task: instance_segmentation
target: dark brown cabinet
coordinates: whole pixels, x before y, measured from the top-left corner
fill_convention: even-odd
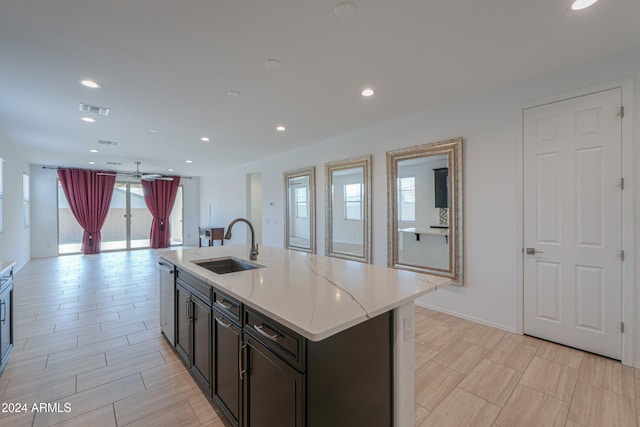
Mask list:
[[[241,385],[240,372],[242,337],[242,330],[231,319],[217,310],[213,310],[214,320],[214,338],[213,347],[214,351],[212,393],[214,399],[234,425],[239,426],[241,413]]]
[[[188,314],[189,308],[189,301],[192,294],[182,286],[176,286],[175,308],[176,312],[175,346],[178,353],[182,356],[185,361],[189,362],[190,348],[190,331],[191,327]]]
[[[212,329],[212,317],[210,305],[197,296],[197,291],[191,289],[183,282],[177,281],[176,286],[176,349],[190,368],[195,377],[204,389],[211,391]]]
[[[245,333],[245,343],[243,348],[245,355],[244,392],[244,427],[299,427],[304,426],[304,376],[252,337]]]
[[[12,310],[13,306],[13,268],[11,267],[0,274],[0,373],[2,372],[7,361],[13,346]]]
[[[192,296],[191,302],[192,348],[191,368],[197,377],[206,388],[210,390],[211,384],[212,339],[212,314],[211,307],[206,304],[197,297]]]
[[[448,168],[439,168],[434,170],[434,187],[435,201],[434,199],[435,208],[448,208]]]
[[[387,312],[319,342],[312,342],[257,310],[229,297],[196,277],[178,268],[176,272],[176,338],[175,347],[201,386],[221,410],[231,425],[238,427],[349,427],[356,425],[371,427],[390,427],[393,422],[393,325],[391,313]]]

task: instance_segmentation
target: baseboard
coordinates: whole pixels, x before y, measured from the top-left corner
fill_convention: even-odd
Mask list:
[[[440,312],[474,322],[512,333],[517,333],[515,328],[507,326],[493,322],[487,321],[483,319],[449,310],[442,309],[442,308],[416,301],[416,305],[425,308],[435,311]]]

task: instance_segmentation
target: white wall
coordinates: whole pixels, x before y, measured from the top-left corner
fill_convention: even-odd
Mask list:
[[[246,175],[247,183],[247,192],[249,197],[247,199],[247,217],[253,224],[255,232],[255,237],[256,243],[262,244],[262,180],[260,172]],[[247,242],[250,243],[250,238]]]
[[[58,237],[57,210],[57,171],[52,169],[45,169],[38,165],[31,165],[32,216],[31,223],[32,232],[31,237],[31,257],[38,258],[57,256]],[[184,245],[197,245],[198,241],[199,203],[200,199],[199,178],[180,180],[183,186],[184,240]]]
[[[385,155],[389,150],[458,137],[464,137],[464,206],[465,244],[464,287],[449,287],[421,298],[418,303],[514,332],[518,325],[516,295],[521,279],[518,275],[518,263],[521,257],[518,234],[518,219],[520,190],[517,186],[518,176],[519,116],[522,104],[542,98],[632,76],[635,81],[634,103],[626,107],[636,112],[626,120],[633,120],[636,131],[633,138],[635,165],[640,164],[640,51],[636,50],[612,58],[545,76],[495,91],[356,132],[339,136],[321,143],[251,163],[202,178],[201,206],[214,202],[216,219],[223,225],[235,217],[244,215],[244,174],[261,171],[263,179],[263,240],[266,245],[283,247],[283,204],[282,171],[315,165],[317,175],[317,253],[324,254],[325,228],[324,163],[372,153],[373,264],[386,265],[387,218],[386,205],[387,200]],[[634,205],[632,229],[634,258],[627,261],[640,266],[640,225],[640,166],[636,166],[635,176],[627,175],[628,188],[633,192]],[[634,323],[635,337],[635,362],[640,361],[640,329],[637,319]],[[640,310],[640,290],[635,291],[634,313]],[[640,283],[640,268],[635,268],[633,283]],[[383,96],[371,102],[385,102]],[[234,241],[243,242],[244,238],[236,237]]]
[[[3,166],[3,231],[0,235],[0,260],[5,261],[11,260],[16,261],[16,270],[22,268],[30,258],[31,254],[30,239],[30,229],[24,227],[23,188],[23,173],[29,174],[29,165],[17,152],[9,141],[5,140],[4,136],[0,135],[0,158],[4,159]]]

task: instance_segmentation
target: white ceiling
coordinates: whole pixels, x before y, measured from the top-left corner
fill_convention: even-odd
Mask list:
[[[201,175],[414,113],[421,110],[640,46],[640,0],[601,0],[591,8],[576,13],[570,10],[571,0],[354,0],[356,13],[348,20],[334,15],[337,0],[0,0],[0,142],[13,141],[29,163],[69,166],[107,168],[106,161],[123,162],[119,170],[134,170],[134,160],[141,160],[143,172],[167,172],[168,167],[183,175]],[[109,117],[96,116],[97,123],[85,123],[77,106],[80,102],[112,108]],[[92,78],[103,87],[94,91],[79,85],[78,80]],[[97,145],[98,138],[121,142],[119,148]],[[372,98],[363,98],[359,93],[367,85],[377,90]],[[272,70],[264,65],[267,59],[278,58],[282,65]],[[274,131],[277,124],[288,126],[284,134]],[[201,136],[211,137],[211,143],[200,142]],[[241,93],[237,98],[228,95],[229,90]]]

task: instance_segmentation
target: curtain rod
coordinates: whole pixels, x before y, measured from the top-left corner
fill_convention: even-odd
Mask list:
[[[118,174],[118,172],[113,170],[102,170],[88,169],[76,168],[68,167],[64,167],[48,166],[44,165],[43,164],[42,169],[50,169],[55,170],[62,169],[64,170],[73,169],[90,170],[98,172],[111,172],[117,174]],[[182,179],[191,179],[194,177],[189,176],[171,175],[159,174],[157,175],[168,176],[177,176],[181,178]]]

